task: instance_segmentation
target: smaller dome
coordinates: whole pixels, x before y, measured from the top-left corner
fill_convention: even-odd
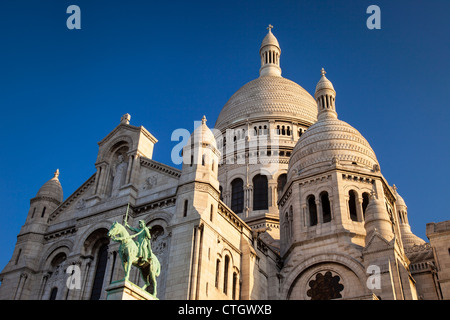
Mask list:
[[[316,86],[316,93],[315,95],[317,100],[317,97],[318,93],[322,90],[328,89],[334,91],[334,87],[331,81],[327,79],[325,75],[326,73],[323,67],[321,71],[322,76]]]
[[[213,146],[213,147],[217,149],[216,137],[215,137],[213,133],[208,127],[206,124],[206,120],[207,121],[205,116],[203,116],[201,125],[197,127],[191,135],[189,139],[187,144],[188,146],[195,143],[209,144]]]
[[[318,116],[318,121],[308,128],[304,134],[299,139],[293,150],[289,163],[288,177],[292,177],[292,172],[296,171],[299,174],[317,169],[329,168],[334,163],[338,163],[341,165],[357,165],[361,168],[372,170],[379,167],[376,155],[367,141],[360,132],[347,123],[338,119],[334,104],[335,92],[332,84],[325,76],[325,71],[322,67],[321,74],[321,78],[318,83],[315,94],[317,100]]]
[[[375,154],[370,145],[360,132],[347,123],[338,119],[331,119],[329,118],[318,121],[314,124],[301,136],[293,150],[289,165],[289,170],[295,167],[299,172],[321,167],[329,167],[332,163],[337,161],[341,164],[357,164],[365,167],[371,170],[378,162]]]
[[[422,245],[426,243],[426,241],[425,241],[416,235],[412,233],[412,232],[409,225],[405,227],[401,227],[401,236],[404,248],[411,247],[412,247],[416,245]]]
[[[398,194],[395,196],[397,196],[396,205],[397,207],[402,206],[407,207],[405,202],[403,198]]]
[[[396,208],[403,207],[407,208],[406,204],[404,200],[397,191],[398,188],[397,188],[395,184],[392,187],[394,191],[395,195],[397,199],[395,203],[395,205],[398,207]]]
[[[279,50],[280,48],[280,46],[277,39],[270,30],[274,27],[270,25],[269,25],[268,29],[269,31],[265,37],[264,38],[261,45],[261,49],[266,46],[271,45],[278,47]]]
[[[39,190],[36,195],[36,197],[48,197],[56,200],[60,202],[60,203],[63,202],[63,191],[62,187],[58,178],[59,176],[59,170],[58,168],[54,174],[54,177],[45,183]]]

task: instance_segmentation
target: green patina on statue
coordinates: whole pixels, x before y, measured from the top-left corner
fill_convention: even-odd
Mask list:
[[[159,261],[152,251],[151,246],[151,237],[149,228],[146,225],[144,220],[139,220],[139,228],[134,228],[129,226],[125,217],[125,227],[121,224],[117,222],[113,223],[107,235],[114,241],[120,243],[119,252],[125,274],[125,276],[123,280],[128,281],[132,264],[139,269],[145,284],[142,288],[144,291],[151,283],[154,291],[149,293],[156,297],[157,291],[157,284],[156,277],[160,275],[160,265]],[[136,233],[131,236],[126,229],[127,228]],[[132,239],[137,236],[137,241]]]

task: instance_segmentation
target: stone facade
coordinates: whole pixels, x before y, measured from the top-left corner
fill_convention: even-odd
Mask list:
[[[382,174],[375,153],[368,142],[355,128],[338,118],[335,89],[323,71],[313,97],[299,85],[281,76],[280,45],[270,29],[260,48],[261,67],[259,78],[249,82],[236,92],[223,108],[213,129],[208,128],[205,117],[192,134],[183,151],[183,165],[181,170],[152,160],[155,137],[143,127],[130,125],[130,115],[124,115],[117,126],[100,142],[95,173],[64,201],[58,170],[30,202],[29,213],[19,234],[12,258],[1,273],[0,299],[70,299],[105,299],[124,274],[118,253],[119,245],[108,238],[108,230],[115,221],[135,226],[143,219],[150,229],[153,251],[161,265],[161,274],[157,279],[157,299],[303,299],[406,299],[450,299],[449,221],[427,224],[428,243],[413,234],[409,225],[407,207],[394,185],[390,185]],[[138,271],[133,268],[129,281],[139,286],[144,285]]]

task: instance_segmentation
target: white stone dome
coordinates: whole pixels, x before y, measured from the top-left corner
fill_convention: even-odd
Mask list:
[[[206,118],[204,115],[202,119],[202,124],[196,128],[189,138],[187,144],[188,147],[192,144],[202,143],[203,144],[208,144],[217,149],[216,137],[206,124]]]
[[[45,197],[54,199],[60,202],[64,201],[63,200],[63,191],[62,187],[58,178],[59,174],[59,170],[57,170],[54,175],[54,177],[45,183],[39,190],[36,195],[36,198],[41,197]]]
[[[248,120],[267,119],[281,116],[299,121],[308,124],[314,123],[317,119],[317,107],[316,102],[312,96],[303,88],[294,82],[280,76],[263,76],[249,82],[242,87],[230,98],[221,111],[214,127],[221,130],[227,128],[240,121]]]
[[[318,121],[309,128],[300,138],[294,148],[289,164],[289,171],[295,169],[299,174],[306,171],[320,167],[329,166],[334,162],[338,162],[343,165],[346,164],[356,164],[372,170],[375,165],[379,166],[376,156],[368,142],[357,130],[347,123],[338,119],[329,117]]]

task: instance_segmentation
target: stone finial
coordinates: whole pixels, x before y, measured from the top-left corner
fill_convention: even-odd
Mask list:
[[[267,31],[268,29],[270,33],[271,31],[271,30],[273,27],[270,23],[267,28]]]
[[[127,113],[125,114],[121,117],[121,121],[120,122],[125,124],[129,124],[130,122],[131,117],[130,114]]]
[[[398,189],[394,183],[393,186],[394,187],[392,187],[395,193],[397,194],[397,189]]]
[[[321,75],[324,76],[325,76],[326,72],[323,67],[321,70]]]
[[[205,125],[207,120],[205,115],[204,115],[201,121],[202,121],[202,125]]]
[[[58,179],[59,175],[59,169],[56,169],[55,173],[54,174],[54,178]]]

